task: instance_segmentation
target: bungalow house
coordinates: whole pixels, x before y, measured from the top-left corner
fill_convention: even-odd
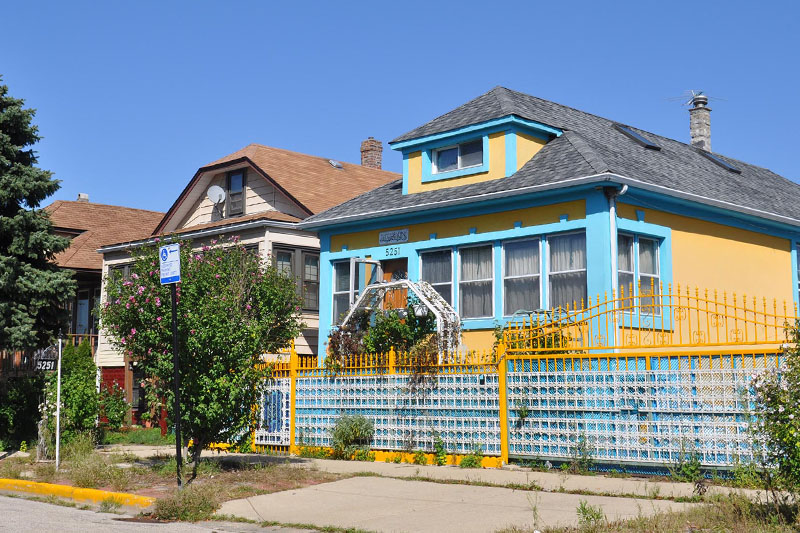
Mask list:
[[[644,299],[653,291],[661,291],[665,300],[678,287],[691,287],[692,294],[717,293],[719,302],[758,296],[757,308],[783,301],[792,310],[798,301],[798,242],[800,238],[800,185],[768,170],[710,150],[710,112],[705,95],[697,95],[690,110],[691,143],[685,143],[499,86],[390,142],[391,147],[403,154],[403,177],[305,219],[299,227],[318,232],[321,250],[318,352],[326,352],[326,333],[338,324],[367,282],[374,264],[379,263],[385,279],[425,280],[451,304],[462,320],[463,344],[469,350],[491,349],[494,325],[507,324],[516,316],[587,307],[607,300]],[[645,327],[629,315],[623,325],[635,329]],[[671,331],[666,321],[659,328]]]
[[[134,239],[118,239],[115,244],[106,244],[98,249],[102,255],[104,279],[114,271],[127,277],[131,263],[130,250],[162,235],[173,235],[192,241],[199,247],[220,236],[238,236],[243,244],[277,265],[279,269],[296,279],[298,293],[303,299],[303,319],[307,327],[295,341],[298,354],[316,354],[318,345],[319,273],[319,242],[316,234],[298,227],[303,220],[363,193],[398,179],[398,175],[381,169],[382,144],[369,137],[361,146],[362,165],[358,165],[256,144],[251,144],[233,153],[199,168],[170,208],[149,233]],[[139,410],[144,397],[139,392],[141,378],[135,374],[135,366],[112,347],[101,331],[96,359],[104,373],[125,371],[126,383],[134,396],[133,409]]]

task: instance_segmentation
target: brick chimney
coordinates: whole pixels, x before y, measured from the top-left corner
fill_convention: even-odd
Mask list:
[[[79,202],[83,202],[88,203],[89,201],[89,197],[88,193],[78,193],[77,201]]]
[[[691,144],[696,147],[711,152],[710,114],[711,108],[707,107],[708,101],[708,96],[701,94],[693,95],[691,102],[693,107],[689,110],[690,114],[690,128]]]
[[[373,137],[369,137],[361,143],[361,165],[368,168],[381,169],[382,167],[382,153],[383,149],[381,141],[376,140]]]

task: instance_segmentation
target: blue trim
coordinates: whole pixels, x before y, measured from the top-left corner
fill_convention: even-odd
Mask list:
[[[505,176],[508,177],[512,175],[517,171],[517,131],[513,129],[505,132],[505,159],[506,161]]]
[[[610,295],[613,284],[611,276],[611,244],[610,240],[611,230],[607,199],[602,191],[596,190],[587,197],[586,204],[587,297],[596,302],[598,294],[601,298],[605,294]],[[562,227],[568,225],[570,221],[561,222]]]
[[[392,149],[397,150],[405,150],[414,147],[443,139],[450,138],[456,135],[470,133],[497,126],[504,126],[510,124],[531,129],[531,134],[549,141],[550,136],[559,136],[562,134],[562,130],[537,122],[521,118],[514,115],[508,115],[503,117],[470,125],[457,129],[393,143],[389,143]]]
[[[450,140],[428,148],[422,151],[422,165],[421,182],[426,183],[438,181],[475,174],[489,172],[489,143],[488,134],[485,134],[481,137],[482,141],[483,161],[481,165],[468,167],[445,172],[433,173],[433,152],[440,147],[461,144],[476,139],[474,137],[463,139],[459,138]],[[408,174],[404,171],[404,185],[408,180]]]
[[[403,168],[402,172],[403,176],[402,187],[402,194],[407,196],[408,192],[408,179],[407,179],[409,172],[409,160],[408,162],[409,154],[407,153],[403,153]]]
[[[800,306],[800,272],[798,272],[798,255],[798,250],[800,247],[800,241],[793,239],[791,252],[792,270],[793,286],[794,302],[795,306]]]

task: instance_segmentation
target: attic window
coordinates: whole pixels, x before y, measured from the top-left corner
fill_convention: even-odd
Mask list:
[[[245,169],[233,170],[227,174],[227,216],[236,216],[244,214],[244,191],[246,180]]]
[[[438,149],[433,152],[433,172],[438,173],[447,172],[466,168],[479,166],[483,164],[483,140],[480,139],[456,145]]]
[[[331,166],[338,169],[343,169],[343,164],[338,161],[329,159],[328,161]]]
[[[642,146],[649,149],[660,151],[662,148],[633,130],[630,127],[617,124],[613,127],[622,133]]]
[[[701,154],[716,164],[729,171],[734,173],[741,174],[741,170],[719,157],[710,152],[699,150]]]

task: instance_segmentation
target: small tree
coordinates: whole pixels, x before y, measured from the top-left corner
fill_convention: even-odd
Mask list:
[[[279,273],[274,267],[262,264],[258,255],[248,251],[233,238],[223,245],[215,241],[199,250],[192,250],[190,244],[185,242],[181,245],[182,282],[177,287],[179,362],[181,374],[181,425],[186,437],[193,441],[194,478],[201,450],[215,442],[227,442],[245,437],[251,421],[253,407],[258,401],[262,385],[271,372],[262,362],[261,355],[285,348],[299,333],[303,325],[300,318],[300,301],[296,293],[294,280]],[[173,358],[170,301],[170,287],[160,285],[157,245],[136,249],[131,279],[111,278],[107,280],[108,300],[101,309],[101,323],[115,346],[140,363],[146,375],[156,378],[150,382],[159,389],[152,392],[165,399],[170,418],[174,417]]]
[[[36,167],[37,157],[30,147],[39,141],[38,130],[32,123],[35,110],[22,108],[25,101],[8,96],[8,87],[0,84],[0,349],[25,349],[42,347],[49,343],[66,320],[66,312],[62,304],[73,294],[75,287],[71,271],[60,269],[52,262],[53,256],[69,247],[69,240],[55,235],[46,212],[38,208],[42,202],[59,188],[58,181],[52,178],[51,173]]]
[[[761,372],[755,376],[751,383],[754,394],[754,413],[756,433],[763,439],[763,450],[767,464],[774,466],[776,475],[774,479],[769,469],[765,474],[769,489],[773,489],[773,496],[778,496],[774,489],[782,489],[795,494],[800,490],[800,391],[800,333],[800,323],[796,323],[790,330],[790,342],[784,354],[784,361],[778,369]]]

